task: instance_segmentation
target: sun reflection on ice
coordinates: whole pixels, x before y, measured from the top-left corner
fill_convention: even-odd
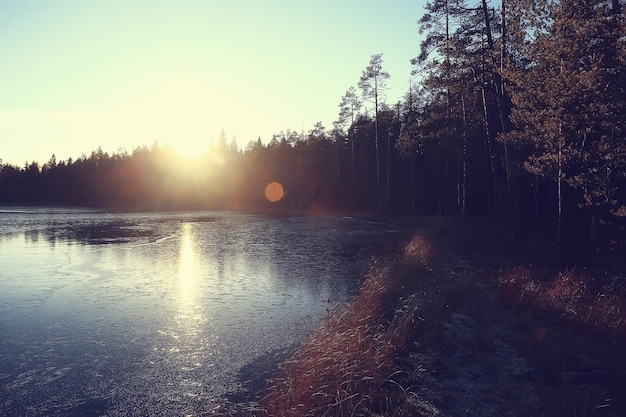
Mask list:
[[[186,373],[202,366],[201,358],[203,350],[202,328],[207,320],[202,313],[202,306],[199,299],[199,294],[202,283],[202,272],[201,263],[192,223],[183,223],[178,258],[177,294],[178,306],[178,311],[175,317],[175,324],[174,333],[179,336],[172,339],[173,343],[168,353],[176,358],[172,363],[178,363],[179,370]],[[198,384],[198,381],[191,381]]]
[[[180,303],[187,307],[191,307],[195,299],[198,284],[199,266],[199,262],[196,250],[196,246],[193,234],[191,223],[184,223],[179,253],[178,280]]]
[[[199,299],[203,284],[202,279],[202,263],[198,251],[198,245],[195,236],[194,223],[184,223],[182,227],[182,232],[178,256],[178,270],[176,294],[178,309],[176,317],[176,321],[179,327],[178,331],[183,332],[189,336],[194,337],[201,333],[201,325],[207,320],[202,313],[202,306]]]

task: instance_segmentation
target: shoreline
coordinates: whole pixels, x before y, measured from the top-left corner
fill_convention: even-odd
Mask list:
[[[509,415],[529,417],[539,412],[581,414],[589,407],[605,407],[603,400],[611,397],[610,417],[626,411],[626,371],[626,363],[620,349],[626,342],[623,303],[626,287],[607,294],[613,296],[612,312],[601,308],[588,312],[584,321],[581,313],[590,306],[583,293],[578,296],[579,304],[561,303],[575,294],[568,292],[592,277],[594,273],[568,275],[558,266],[525,264],[501,242],[507,236],[492,237],[500,231],[477,219],[469,222],[446,218],[426,219],[417,220],[426,226],[417,230],[396,261],[375,267],[367,276],[356,298],[343,310],[334,312],[280,368],[279,376],[269,380],[257,403],[225,410],[223,415],[247,416],[258,415],[276,416],[307,411],[314,415],[436,416],[461,414],[468,410],[484,416]],[[367,335],[370,330],[354,340],[363,328],[370,329],[374,345],[360,345],[356,341]],[[341,379],[348,375],[362,375],[369,384]],[[601,326],[602,320],[609,325],[614,318],[621,320],[614,330]],[[340,396],[338,386],[350,389]],[[385,397],[387,406],[375,405]],[[376,374],[376,366],[387,371]],[[587,398],[587,404],[581,404],[580,398]],[[359,362],[363,355],[371,360]],[[564,314],[572,309],[579,314]]]

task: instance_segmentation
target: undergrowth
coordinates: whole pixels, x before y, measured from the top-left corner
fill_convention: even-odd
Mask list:
[[[334,416],[338,417],[365,416],[396,417],[437,415],[437,410],[420,398],[421,383],[438,346],[442,343],[442,327],[446,314],[471,302],[472,293],[484,289],[478,282],[495,284],[500,303],[506,309],[531,311],[540,320],[564,319],[597,332],[626,335],[626,281],[621,275],[599,276],[595,271],[557,268],[550,270],[521,262],[509,267],[494,268],[483,263],[504,260],[502,241],[492,238],[491,232],[503,236],[500,230],[486,233],[481,222],[457,224],[440,221],[423,229],[405,247],[399,259],[375,262],[366,276],[355,299],[350,303],[333,308],[318,327],[291,358],[281,364],[277,376],[270,379],[260,401],[240,406],[236,411],[226,414],[241,416]],[[464,267],[472,270],[465,281],[441,279],[447,273],[442,262],[449,254],[437,253],[442,247],[469,260]],[[568,390],[568,397],[557,395],[563,387],[544,389],[544,402],[554,409],[568,409],[566,404],[577,391]],[[403,359],[416,354],[423,355],[422,362]],[[553,348],[560,353],[568,341],[563,338],[562,344]],[[530,343],[538,338],[529,337]]]
[[[525,305],[537,310],[553,312],[575,324],[590,330],[608,331],[615,334],[626,335],[626,277],[595,271],[570,269],[562,271],[546,270],[541,268],[528,266],[516,266],[497,277],[500,284],[503,301],[512,306]]]

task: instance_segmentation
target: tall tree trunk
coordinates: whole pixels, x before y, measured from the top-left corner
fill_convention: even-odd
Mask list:
[[[354,122],[354,120],[352,120],[351,129],[350,128],[352,137],[351,142],[351,149],[352,169],[352,178],[353,186],[356,181],[355,166],[355,142],[354,127],[352,127]]]
[[[506,4],[506,0],[501,0],[501,34],[500,57],[500,74],[503,75],[504,66],[506,55],[506,49],[508,45],[508,36]]]
[[[493,50],[494,49],[494,45],[489,15],[487,4],[486,0],[482,0],[482,4],[483,14],[485,25],[485,30],[489,49]]]
[[[464,97],[462,95],[461,100],[462,104],[463,120],[463,138],[462,161],[462,177],[460,195],[460,202],[461,214],[463,217],[466,213],[467,170],[467,144],[468,140],[467,135],[467,116]]]
[[[506,0],[501,0],[501,33],[500,56],[500,65],[499,72],[496,73],[496,94],[501,126],[501,132],[505,134],[508,130],[510,109],[504,82],[504,71],[506,58],[506,51],[508,39],[506,9]],[[519,204],[516,196],[512,189],[511,178],[510,160],[508,143],[504,141],[504,159],[508,200],[511,202],[513,213],[519,213]]]
[[[449,21],[449,4],[447,0],[445,3],[446,12],[445,15],[445,35],[446,39],[445,44],[445,73],[444,73],[446,89],[446,132],[449,133],[450,119],[451,115],[450,96],[451,96],[450,89],[449,77],[450,69],[450,44]]]
[[[375,115],[374,119],[375,125],[375,147],[376,169],[376,203],[377,209],[381,209],[380,170],[380,160],[379,149],[378,126],[378,97],[377,80],[375,77],[374,81],[375,85],[375,94],[374,98],[375,102]]]
[[[416,167],[416,153],[412,151],[411,162],[411,212],[413,216],[416,214],[416,172],[415,173]]]
[[[557,178],[558,220],[557,243],[557,255],[560,260],[561,255],[562,245],[562,232],[563,228],[562,217],[562,179],[563,175],[562,152],[562,140],[559,136],[558,151],[558,159],[557,163],[558,167]],[[559,133],[563,132],[561,123],[559,126]]]
[[[539,175],[535,173],[535,178],[533,190],[534,198],[534,206],[535,216],[538,220],[540,211],[539,204]]]
[[[335,143],[336,149],[336,162],[337,182],[337,189],[340,190],[341,188],[341,165],[340,161],[341,157],[341,151],[344,147],[339,145],[341,144],[337,141],[336,145]]]
[[[483,116],[485,131],[485,140],[490,173],[491,175],[491,185],[493,186],[495,199],[496,199],[497,208],[501,207],[500,206],[499,190],[498,190],[495,166],[494,162],[495,156],[492,144],[492,133],[489,121],[489,117],[487,100],[486,95],[486,90],[483,84],[483,88],[481,89],[482,95],[483,112]]]
[[[375,102],[375,115],[374,119],[375,123],[375,143],[376,165],[376,182],[378,186],[380,183],[380,165],[379,150],[378,127],[378,93],[377,80],[375,77],[374,81],[375,85],[375,94],[374,98]]]
[[[389,207],[390,191],[390,162],[391,148],[390,144],[391,140],[391,131],[392,130],[388,129],[387,136],[387,141],[386,172],[386,207]]]
[[[490,70],[493,85],[500,124],[499,132],[506,133],[508,122],[508,109],[505,108],[506,99],[504,89],[503,74],[506,51],[506,9],[505,0],[501,0],[501,30],[500,61],[499,70]],[[495,47],[487,2],[486,0],[482,0],[482,6],[486,39],[488,49],[491,53],[495,53]],[[507,201],[512,201],[511,178],[508,147],[506,143],[504,145],[504,164]],[[493,132],[489,137],[495,139],[498,132]],[[501,200],[500,193],[496,189],[496,197]],[[490,81],[490,84],[484,83],[483,88],[492,85]],[[505,208],[500,200],[499,205],[501,209]],[[484,90],[483,92],[483,102],[486,104]]]

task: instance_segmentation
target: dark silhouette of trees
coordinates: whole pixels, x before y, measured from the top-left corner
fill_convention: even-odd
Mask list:
[[[356,180],[355,159],[355,153],[354,126],[355,120],[361,109],[362,103],[361,99],[358,97],[357,92],[354,86],[350,86],[342,98],[339,106],[340,110],[338,119],[335,123],[335,128],[337,131],[337,136],[336,140],[342,142],[342,144],[348,143],[350,152],[351,179],[353,184]]]

